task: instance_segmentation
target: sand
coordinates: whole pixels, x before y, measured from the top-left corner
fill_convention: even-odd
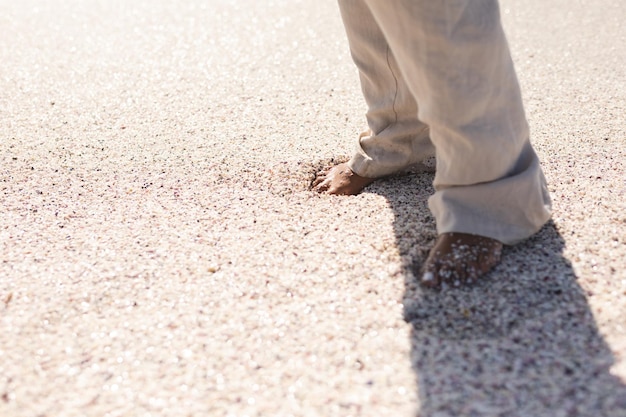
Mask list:
[[[462,416],[626,416],[626,133],[626,6],[615,0],[598,0],[592,7],[581,1],[502,0],[502,14],[523,91],[534,145],[542,161],[554,203],[554,220],[528,241],[504,251],[504,262],[478,286],[434,292],[418,288],[410,266],[422,262],[435,237],[435,223],[426,206],[433,172],[414,172],[371,185],[358,197],[318,196],[307,189],[317,169],[350,156],[358,133],[365,127],[365,108],[335,2],[225,0],[199,1],[0,0],[0,416],[410,416],[433,417]]]

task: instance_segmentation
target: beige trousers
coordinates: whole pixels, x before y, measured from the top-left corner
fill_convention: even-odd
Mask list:
[[[550,199],[538,159],[531,145],[518,82],[502,28],[497,0],[338,0],[353,58],[359,70],[363,93],[368,106],[367,119],[371,132],[360,137],[357,150],[349,163],[354,172],[365,177],[376,178],[397,172],[432,155],[436,156],[435,194],[429,199],[429,206],[436,219],[438,233],[455,232],[469,233],[494,238],[506,244],[513,244],[535,233],[550,218]]]

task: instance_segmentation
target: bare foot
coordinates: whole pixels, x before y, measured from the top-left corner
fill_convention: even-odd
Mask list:
[[[442,283],[457,286],[474,282],[484,275],[500,262],[502,243],[493,239],[476,235],[461,233],[444,233],[439,236],[430,252],[420,273],[420,283],[427,287],[437,287]]]
[[[325,193],[335,195],[355,195],[362,191],[365,187],[375,181],[375,179],[362,177],[353,172],[349,167],[347,163],[343,163],[328,168],[318,173],[312,185],[312,189],[320,193]]]

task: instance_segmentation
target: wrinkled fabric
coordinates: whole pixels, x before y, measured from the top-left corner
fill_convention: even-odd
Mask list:
[[[357,150],[348,164],[354,172],[364,177],[375,178],[391,174],[432,156],[436,156],[435,194],[429,199],[429,206],[436,220],[438,233],[456,232],[476,234],[496,239],[506,244],[513,244],[534,234],[550,217],[550,199],[538,159],[531,145],[518,82],[500,20],[499,6],[497,0],[392,0],[338,0],[353,59],[358,68],[364,97],[368,106],[366,117],[370,130],[359,138]]]

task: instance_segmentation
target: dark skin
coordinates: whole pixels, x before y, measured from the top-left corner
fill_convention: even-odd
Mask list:
[[[368,185],[374,182],[377,179],[362,177],[353,172],[349,167],[347,163],[342,163],[337,165],[328,167],[318,173],[312,185],[312,189],[320,193],[325,193],[333,195],[355,195],[359,193]]]
[[[424,264],[418,274],[420,282],[424,287],[436,288],[444,284],[455,286],[473,283],[477,281],[499,263],[503,246],[501,242],[490,238],[477,235],[462,233],[444,233],[439,235]],[[312,185],[313,191],[335,195],[355,195],[377,179],[362,177],[352,171],[346,162],[328,168],[318,173]]]

